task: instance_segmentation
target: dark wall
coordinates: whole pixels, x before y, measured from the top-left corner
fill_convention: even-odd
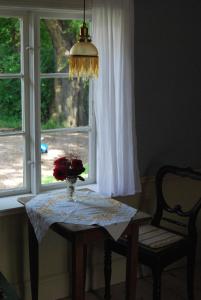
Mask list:
[[[138,156],[141,175],[150,175],[154,174],[158,167],[164,164],[175,164],[179,166],[191,166],[195,168],[201,168],[201,1],[178,1],[135,0],[135,89],[136,111],[136,121],[138,144]]]

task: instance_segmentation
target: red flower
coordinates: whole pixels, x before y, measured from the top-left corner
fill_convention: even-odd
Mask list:
[[[70,167],[70,162],[66,157],[62,157],[58,159],[57,158],[54,162],[54,165],[58,167],[59,166],[63,166],[67,168]]]
[[[82,161],[76,158],[72,158],[62,157],[58,159],[57,158],[54,162],[54,166],[53,175],[57,180],[64,180],[69,177],[76,177],[80,179],[80,180],[84,180],[85,179],[78,175],[85,171],[85,169],[83,166],[83,165]]]
[[[67,177],[67,168],[64,166],[60,166],[58,167],[56,166],[53,171],[53,176],[58,180],[62,180],[62,181],[66,179]]]
[[[72,159],[71,166],[72,164],[72,169],[77,170],[82,170],[83,169],[83,165],[81,160],[77,159]]]

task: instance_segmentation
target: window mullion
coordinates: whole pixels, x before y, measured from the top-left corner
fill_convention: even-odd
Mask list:
[[[7,73],[3,73],[5,74],[0,74],[0,79],[21,79],[25,76],[21,73],[22,74]]]
[[[40,152],[40,75],[39,64],[40,60],[39,43],[40,39],[39,34],[39,19],[37,15],[32,14],[30,17],[30,28],[29,47],[30,69],[30,83],[31,81],[30,88],[30,133],[31,141],[30,139],[31,155],[31,189],[32,193],[38,193],[40,190],[40,182],[41,174],[40,163],[41,159]]]
[[[68,73],[43,73],[39,76],[43,79],[48,79],[63,78],[68,78]]]
[[[22,129],[25,134],[25,142],[24,163],[24,178],[26,189],[29,193],[30,189],[30,165],[26,162],[30,161],[30,149],[29,145],[30,137],[30,126],[29,122],[30,118],[29,95],[29,59],[27,51],[27,46],[29,42],[28,21],[28,16],[24,16],[21,21],[21,72],[22,76],[21,79],[22,112]]]

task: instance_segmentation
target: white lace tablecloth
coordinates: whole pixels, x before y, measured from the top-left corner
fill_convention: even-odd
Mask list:
[[[71,224],[90,225],[98,225],[105,228],[116,241],[119,238],[127,226],[132,217],[136,214],[137,210],[134,208],[124,204],[111,198],[107,198],[91,191],[76,191],[76,202],[67,200],[65,191],[50,191],[52,192],[43,193],[33,197],[25,205],[26,211],[35,231],[36,236],[39,242],[41,241],[48,229],[53,223],[60,222]]]

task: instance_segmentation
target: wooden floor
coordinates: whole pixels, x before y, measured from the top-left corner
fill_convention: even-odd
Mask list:
[[[187,300],[186,287],[186,274],[185,269],[181,268],[179,269],[173,270],[163,273],[162,284],[163,284],[162,293],[162,300]],[[137,293],[137,300],[152,300],[152,281],[151,277],[146,277],[146,278],[138,280]],[[112,286],[112,300],[125,300],[125,293],[124,284],[120,284],[118,285]],[[201,268],[197,268],[196,272],[195,285],[195,300],[201,300]],[[104,291],[105,290],[101,289],[92,293],[87,293],[86,300],[103,300]]]
[[[186,286],[186,272],[184,268],[177,269],[164,272],[162,279],[162,296],[161,300],[191,300],[187,299]],[[152,300],[152,278],[148,276],[147,277],[138,279],[137,292],[137,300]],[[112,293],[112,300],[125,300],[125,290],[123,282],[122,284],[115,285],[111,287]],[[201,300],[201,266],[196,268],[195,285],[195,300]],[[92,292],[88,292],[86,295],[85,300],[104,300],[104,289],[100,289]],[[64,299],[58,299],[61,300],[69,300],[69,297]]]

